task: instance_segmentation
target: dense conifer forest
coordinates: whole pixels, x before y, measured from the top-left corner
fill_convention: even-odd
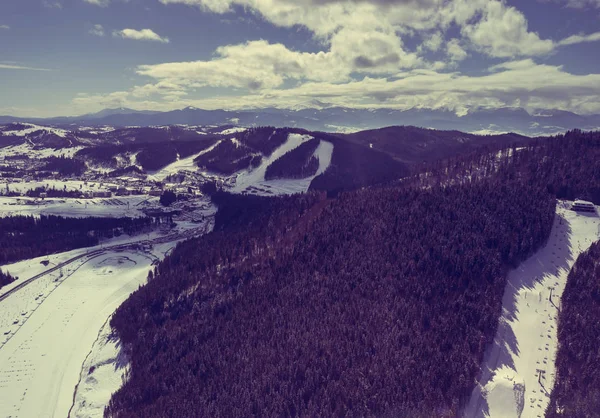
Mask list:
[[[273,416],[374,416],[445,417],[458,416],[477,380],[484,351],[496,333],[507,272],[546,243],[554,217],[556,196],[594,198],[597,185],[599,134],[572,133],[492,154],[485,151],[431,166],[423,173],[390,185],[340,193],[316,194],[279,198],[236,196],[218,192],[213,196],[219,208],[214,233],[181,244],[150,276],[149,284],[135,292],[118,310],[111,321],[130,356],[132,369],[128,381],[113,397],[106,413],[114,417]],[[367,167],[343,186],[379,179]]]
[[[45,159],[45,166],[41,169],[48,171],[57,172],[64,176],[75,175],[80,175],[86,170],[86,166],[84,162],[76,159],[63,157],[49,157]]]
[[[132,375],[113,400],[108,412],[117,416],[340,416],[456,415],[473,386],[484,349],[495,334],[507,269],[527,257],[546,240],[552,223],[555,201],[546,191],[515,181],[505,183],[487,182],[428,190],[368,189],[344,195],[333,201],[313,196],[303,197],[305,206],[284,201],[267,205],[268,213],[249,223],[252,227],[233,227],[226,220],[238,218],[232,214],[219,221],[217,232],[183,245],[162,263],[148,285],[134,294],[118,311],[113,322],[132,354]]]
[[[600,412],[600,243],[594,243],[589,250],[580,255],[569,275],[566,287],[561,300],[561,308],[559,312],[558,333],[559,346],[556,360],[557,374],[548,409],[546,413],[546,418],[571,417],[596,417]]]
[[[313,175],[317,172],[319,165],[319,159],[313,155],[319,145],[320,140],[316,138],[312,138],[294,149],[286,153],[268,166],[265,173],[265,179],[269,180],[279,178],[305,178]]]
[[[211,150],[199,156],[194,160],[200,168],[213,172],[226,175],[230,175],[236,172],[250,167],[258,166],[263,157],[244,144],[236,140],[226,139],[219,143]]]
[[[0,265],[73,249],[97,245],[100,238],[110,238],[125,233],[131,235],[148,227],[152,224],[152,218],[68,218],[42,215],[38,218],[30,216],[17,216],[0,218]]]
[[[311,182],[310,190],[326,191],[332,196],[344,191],[348,191],[376,184],[384,184],[409,175],[410,171],[407,165],[397,161],[388,154],[343,140],[329,134],[317,133],[316,138],[334,143],[334,148],[330,167]]]

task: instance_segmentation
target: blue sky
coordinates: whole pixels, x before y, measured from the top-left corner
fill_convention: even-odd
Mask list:
[[[85,114],[109,107],[166,110],[188,107],[240,109],[258,107],[297,108],[319,106],[384,107],[404,109],[413,107],[446,108],[461,114],[478,107],[521,106],[534,113],[540,109],[562,109],[584,114],[600,113],[600,0],[156,0],[1,0],[0,5],[0,113],[21,116],[47,116]]]

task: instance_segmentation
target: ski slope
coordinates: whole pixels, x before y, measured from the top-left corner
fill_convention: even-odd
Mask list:
[[[548,244],[510,273],[503,298],[503,309],[494,343],[486,352],[480,381],[474,390],[465,411],[465,417],[520,418],[543,417],[549,402],[550,392],[554,386],[555,360],[557,349],[557,315],[568,274],[579,255],[600,237],[600,218],[595,214],[584,214],[571,211],[569,202],[559,202],[554,223]]]
[[[319,160],[319,167],[315,175],[304,179],[283,179],[265,180],[265,174],[268,166],[288,152],[293,150],[313,137],[308,135],[290,134],[287,141],[273,152],[268,158],[264,158],[259,166],[255,168],[247,170],[237,174],[235,184],[231,190],[234,193],[251,193],[259,195],[277,195],[301,193],[308,191],[310,184],[315,177],[323,173],[330,166],[333,150],[333,144],[321,140],[314,154]]]
[[[224,140],[219,140],[214,144],[207,148],[195,154],[185,158],[180,159],[179,155],[176,161],[155,172],[150,172],[148,178],[151,180],[162,181],[170,175],[178,173],[182,171],[200,172],[199,168],[194,161],[196,158],[211,151],[220,144]]]

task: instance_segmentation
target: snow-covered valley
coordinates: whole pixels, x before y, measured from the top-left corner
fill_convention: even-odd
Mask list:
[[[503,299],[503,309],[494,343],[486,352],[480,380],[474,390],[465,412],[465,418],[530,418],[544,417],[549,401],[550,393],[554,385],[557,344],[557,319],[562,294],[570,271],[578,256],[600,238],[600,218],[595,214],[588,214],[571,211],[569,202],[559,202],[553,227],[548,244],[510,273]]]
[[[73,401],[73,391],[78,381],[82,365],[106,320],[125,299],[144,282],[153,261],[161,254],[146,254],[135,251],[109,252],[87,260],[65,271],[66,277],[56,280],[47,280],[35,289],[35,295],[27,286],[2,302],[2,319],[9,317],[14,319],[10,334],[11,338],[2,345],[0,352],[0,416],[15,417],[67,416]],[[27,303],[44,293],[48,294],[38,306]],[[26,302],[26,308],[21,307]]]

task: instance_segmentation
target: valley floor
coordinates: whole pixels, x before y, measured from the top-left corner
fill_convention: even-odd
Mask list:
[[[557,349],[557,317],[561,298],[569,272],[578,256],[600,237],[600,218],[595,214],[582,214],[571,211],[569,202],[559,202],[551,235],[546,246],[510,273],[503,299],[503,309],[494,343],[486,352],[481,378],[473,393],[464,415],[469,418],[491,417],[496,418],[521,417],[543,417],[549,402],[550,392],[554,386],[555,360]]]
[[[64,269],[62,278],[58,271],[22,289],[2,302],[2,310],[0,314],[4,324],[3,337],[8,337],[0,347],[0,417],[66,417],[73,402],[73,392],[79,378],[82,365],[105,322],[118,306],[140,285],[144,283],[154,260],[162,254],[148,254],[137,251],[107,252],[75,263]]]

